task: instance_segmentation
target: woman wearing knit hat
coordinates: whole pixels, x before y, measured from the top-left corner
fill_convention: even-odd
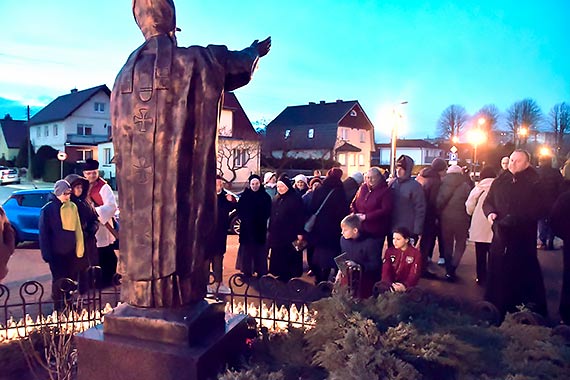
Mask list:
[[[294,182],[293,188],[297,191],[300,196],[304,195],[308,190],[309,186],[308,184],[308,180],[306,176],[302,174],[299,174],[293,178],[293,182]]]
[[[41,209],[39,223],[39,240],[42,257],[49,265],[52,276],[52,296],[55,308],[61,311],[65,306],[65,302],[70,296],[69,292],[64,291],[58,280],[66,278],[77,280],[77,259],[84,257],[84,242],[80,219],[76,205],[70,201],[72,189],[69,183],[64,180],[60,180],[55,183],[53,192],[49,197],[48,203]]]
[[[265,191],[270,195],[271,199],[275,198],[277,194],[276,184],[277,180],[276,174],[272,172],[266,172],[264,176],[264,181],[263,183]]]
[[[260,177],[254,174],[248,178],[248,185],[240,196],[237,206],[237,210],[241,221],[240,227],[239,246],[236,265],[236,269],[240,269],[246,277],[250,277],[254,272],[259,276],[267,275],[267,253],[266,246],[267,224],[271,211],[271,198],[264,190],[261,186]]]
[[[303,264],[303,255],[302,250],[296,250],[292,243],[304,241],[303,233],[304,219],[303,205],[301,198],[293,188],[290,178],[284,174],[279,177],[277,184],[277,190],[278,194],[273,201],[272,206],[268,229],[268,245],[270,249],[269,272],[282,281],[286,282],[292,278],[297,277],[302,275]]]

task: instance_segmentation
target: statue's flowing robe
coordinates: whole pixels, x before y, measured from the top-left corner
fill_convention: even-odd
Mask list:
[[[215,188],[217,127],[222,105],[223,92],[235,89],[248,83],[258,59],[256,50],[250,47],[240,51],[230,51],[224,46],[217,46],[180,48],[166,35],[152,37],[132,53],[116,79],[111,98],[112,123],[121,216],[120,238],[121,242],[120,256],[126,270],[123,286],[124,295],[129,304],[141,307],[172,307],[188,305],[202,300],[205,295],[209,269],[206,253],[214,230],[216,210]]]

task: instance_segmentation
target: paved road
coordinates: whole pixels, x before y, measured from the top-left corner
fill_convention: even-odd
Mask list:
[[[37,244],[28,244],[18,248],[9,263],[9,273],[3,282],[7,286],[14,292],[24,281],[35,280],[43,284],[46,289],[46,294],[49,294],[51,279],[49,268],[42,260]],[[419,286],[435,291],[439,294],[460,297],[473,301],[482,300],[483,296],[483,288],[475,283],[475,262],[474,245],[469,243],[461,265],[458,269],[458,280],[454,283],[449,283],[443,280],[433,280],[421,279]],[[539,251],[539,256],[545,279],[550,317],[553,324],[559,320],[558,306],[561,283],[562,253],[560,249],[553,251]],[[228,239],[228,246],[224,261],[224,277],[227,284],[227,278],[236,272],[235,263],[238,245],[238,236],[230,235]],[[435,270],[443,277],[443,268],[434,265]],[[307,281],[314,281],[311,277],[304,276]]]

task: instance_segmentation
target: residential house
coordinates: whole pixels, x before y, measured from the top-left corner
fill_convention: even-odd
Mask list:
[[[0,119],[0,157],[9,160],[14,160],[18,155],[20,148],[24,145],[27,138],[27,123],[23,120],[13,120],[9,114],[6,114],[4,119]]]
[[[260,139],[236,97],[234,93],[226,92],[224,98],[219,127],[218,146],[218,173],[228,182],[235,186],[244,185],[251,173],[260,173]],[[117,177],[114,159],[114,148],[111,135],[106,141],[98,144],[98,157],[103,177],[112,180]]]
[[[442,157],[446,159],[444,150],[435,145],[422,139],[398,139],[396,142],[396,152],[395,157],[396,159],[402,155],[408,155],[413,159],[416,165],[428,165],[437,157]],[[391,142],[376,144],[376,152],[372,160],[373,165],[388,167],[390,166],[391,148]]]
[[[370,167],[371,155],[375,150],[374,141],[374,127],[364,111],[358,101],[345,101],[339,100],[329,103],[322,101],[316,103],[312,102],[307,105],[289,106],[267,125],[263,154],[277,158],[289,157],[294,158],[333,159],[340,163],[345,176],[357,171],[364,171]]]
[[[223,99],[223,105],[219,125],[217,165],[218,173],[228,182],[235,186],[239,186],[247,183],[248,177],[253,173],[260,173],[261,144],[260,137],[256,132],[238,100],[233,92],[225,92]]]
[[[60,96],[42,109],[30,119],[30,131],[32,146],[36,152],[41,146],[48,145],[59,151],[67,153],[69,162],[81,162],[88,158],[98,159],[97,143],[108,141],[111,133],[111,127],[109,106],[110,102],[110,89],[105,85],[101,85],[81,91],[74,89],[68,94]]]

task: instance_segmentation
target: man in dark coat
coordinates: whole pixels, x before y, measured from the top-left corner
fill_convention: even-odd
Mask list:
[[[217,213],[217,222],[215,226],[215,233],[212,241],[208,248],[211,268],[214,276],[214,284],[209,288],[210,292],[216,292],[225,294],[229,294],[230,290],[223,282],[223,259],[227,246],[227,238],[229,226],[229,214],[236,204],[237,200],[223,188],[224,181],[221,176],[217,176],[216,181]]]
[[[563,250],[563,277],[561,293],[560,305],[559,309],[561,318],[564,324],[570,325],[570,217],[570,190],[562,193],[553,205],[550,217],[553,230],[556,235],[563,239],[564,243]]]
[[[483,211],[492,225],[493,237],[490,250],[489,267],[485,298],[496,306],[502,314],[517,311],[517,306],[524,305],[530,309],[545,316],[547,315],[547,309],[544,283],[540,265],[537,256],[536,238],[537,222],[544,212],[536,170],[530,166],[530,156],[525,150],[515,150],[510,157],[508,171],[504,173],[493,182],[483,206]]]
[[[248,47],[240,51],[230,51],[223,45],[177,47],[175,6],[172,0],[135,0],[132,7],[135,20],[147,40],[132,53],[116,78],[111,97],[111,109],[121,216],[121,260],[126,269],[122,290],[128,303],[133,306],[162,308],[184,306],[202,301],[205,295],[208,276],[208,246],[214,235],[215,194],[212,190],[215,182],[218,126],[224,91],[231,91],[248,84],[259,59],[269,52],[271,40],[255,41]]]
[[[315,190],[312,201],[309,208],[309,214],[315,214],[321,208],[318,214],[313,230],[309,233],[308,238],[309,242],[314,246],[313,265],[316,270],[316,282],[327,281],[331,271],[336,265],[333,258],[340,255],[340,242],[339,237],[341,233],[340,221],[349,213],[348,203],[346,199],[341,179],[342,175],[342,170],[338,168],[334,168],[329,170],[326,177],[321,186]]]
[[[440,224],[439,219],[437,214],[436,201],[442,178],[446,174],[447,164],[442,158],[435,158],[432,162],[430,166],[421,170],[416,180],[421,184],[424,191],[426,202],[426,210],[424,226],[420,243],[420,251],[422,254],[424,275],[433,277],[432,273],[428,271],[428,262],[431,261],[435,247],[436,238],[438,239],[439,247],[439,257],[443,259],[443,254]]]
[[[537,170],[541,188],[541,196],[545,209],[546,207],[545,217],[539,220],[538,226],[539,234],[539,238],[542,243],[542,248],[549,250],[554,250],[554,234],[552,230],[550,221],[548,217],[551,211],[552,207],[560,192],[563,181],[563,177],[559,170],[552,167],[552,158],[549,156],[542,156],[539,160],[539,167]]]

